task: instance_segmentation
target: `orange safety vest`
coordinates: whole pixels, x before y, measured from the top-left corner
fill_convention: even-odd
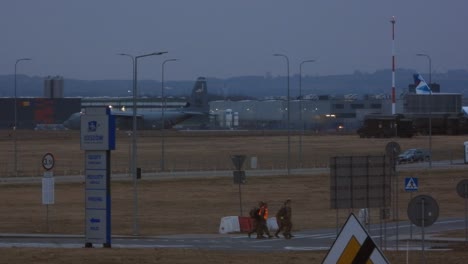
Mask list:
[[[265,208],[263,205],[260,209],[258,214],[259,216],[264,218],[264,220],[267,220],[268,216],[268,208]]]

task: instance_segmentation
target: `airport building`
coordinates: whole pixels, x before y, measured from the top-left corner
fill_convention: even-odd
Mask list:
[[[11,98],[0,98],[0,129],[13,129],[15,122],[15,108],[16,110],[16,125],[17,129],[52,129],[54,130],[63,129],[62,123],[72,114],[81,110],[81,98],[63,98],[63,78],[59,76],[53,77],[48,76],[44,81],[44,92],[42,98],[23,97]]]
[[[291,110],[289,115],[290,125],[290,129],[294,129],[298,130],[302,128],[309,130],[326,131],[332,130],[341,131],[355,130],[359,125],[359,117],[367,113],[376,112],[381,112],[385,113],[391,110],[391,104],[390,100],[383,98],[378,98],[371,96],[365,96],[362,98],[346,96],[333,97],[329,96],[319,96],[312,99],[290,100],[289,104]],[[287,109],[288,104],[287,100],[264,100],[262,101],[250,100],[244,101],[214,101],[210,102],[211,113],[215,116],[215,125],[221,127],[235,127],[247,129],[287,129],[288,114]],[[235,124],[229,121],[231,111],[236,120]]]
[[[338,96],[324,95],[305,95],[300,100],[292,98],[289,102],[290,111],[289,115],[290,123],[290,129],[297,130],[303,129],[320,132],[354,132],[360,127],[366,115],[371,114],[390,115],[392,106],[391,99],[388,95],[360,95],[351,94]],[[63,98],[63,77],[47,77],[44,82],[44,98],[16,98],[17,114],[17,128],[22,129],[62,129],[61,124],[74,113],[80,112],[83,108],[97,106],[105,106],[124,111],[131,111],[133,104],[133,97],[105,98]],[[238,101],[220,100],[209,102],[210,110],[210,116],[202,118],[198,117],[192,118],[176,125],[176,129],[202,128],[221,129],[253,129],[257,130],[270,129],[282,130],[287,129],[288,111],[288,103],[286,98],[270,98],[263,100],[242,100]],[[430,114],[435,117],[442,116],[453,118],[464,114],[462,111],[463,99],[461,94],[449,94],[439,93],[440,86],[431,86],[435,92],[431,96],[415,94],[414,85],[410,85],[407,90],[396,101],[396,113],[423,119]],[[0,98],[0,127],[4,129],[13,127],[14,121],[14,98]],[[162,99],[158,98],[139,98],[137,102],[137,109],[153,110],[158,111],[162,106]],[[175,98],[168,96],[166,100],[166,109],[184,108],[187,104],[188,98],[184,97]]]

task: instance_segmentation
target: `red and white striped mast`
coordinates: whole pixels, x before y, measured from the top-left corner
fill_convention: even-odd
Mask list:
[[[396,114],[395,94],[395,25],[396,21],[394,16],[393,15],[390,21],[392,24],[392,114]]]

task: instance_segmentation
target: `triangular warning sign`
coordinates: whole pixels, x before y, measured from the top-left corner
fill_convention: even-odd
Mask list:
[[[236,168],[236,170],[240,171],[242,168],[242,166],[246,157],[245,155],[233,155],[232,154],[231,159],[233,163]]]
[[[346,222],[322,263],[324,264],[333,263],[349,264],[354,263],[388,264],[388,261],[367,232],[355,216],[354,214],[350,214]]]

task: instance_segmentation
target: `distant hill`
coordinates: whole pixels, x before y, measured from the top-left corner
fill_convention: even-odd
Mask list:
[[[314,76],[306,75],[302,76],[302,94],[356,94],[360,95],[369,94],[390,94],[391,88],[391,70],[380,70],[373,73],[365,73],[357,71],[352,74],[344,75]],[[287,91],[287,81],[285,76],[270,76],[242,76],[225,79],[207,77],[208,91],[216,98],[224,98],[236,96],[240,98],[263,98],[267,96],[285,96]],[[104,96],[117,97],[131,96],[132,88],[132,80],[82,80],[68,79],[64,77],[64,96],[69,97],[91,97]],[[441,92],[461,93],[468,98],[468,70],[452,70],[445,73],[432,73],[432,81],[441,84]],[[45,77],[17,75],[17,96],[25,96],[40,97],[43,93],[43,85]],[[172,88],[165,91],[167,96],[189,96],[195,80],[186,81],[166,81],[164,86]],[[413,82],[412,75],[415,71],[406,69],[398,69],[396,73],[396,83],[397,95],[407,91],[407,86]],[[140,96],[160,96],[161,86],[160,81],[152,80],[139,80]],[[0,75],[0,97],[10,97],[14,95],[13,80],[13,75]],[[299,93],[299,75],[290,75],[290,97],[297,97]],[[428,79],[427,74],[423,74],[424,78]]]

